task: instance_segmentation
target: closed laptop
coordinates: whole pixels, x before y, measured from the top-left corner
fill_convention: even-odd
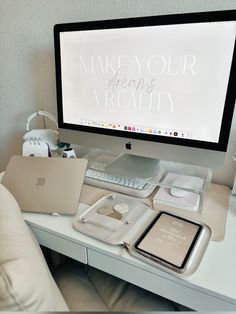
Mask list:
[[[46,157],[33,157],[13,156],[10,160],[5,171],[2,181],[2,183],[13,195],[17,201],[22,211],[42,212],[47,213],[74,214],[77,210],[87,164],[87,159]]]

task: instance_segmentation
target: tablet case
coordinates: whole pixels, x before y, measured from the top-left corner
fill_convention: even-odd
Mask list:
[[[2,184],[12,193],[19,205],[22,211],[27,211],[48,213],[69,214],[75,214],[77,210],[87,164],[87,160],[85,159],[46,157],[36,157],[14,156],[10,159],[2,179]]]
[[[85,234],[110,244],[115,245],[122,245],[126,247],[130,253],[132,255],[150,264],[163,270],[181,277],[191,275],[197,268],[202,258],[211,236],[211,232],[208,226],[192,220],[187,220],[183,217],[175,217],[201,226],[198,236],[193,246],[189,252],[185,265],[181,269],[164,261],[157,257],[153,257],[144,253],[136,247],[136,245],[147,229],[156,220],[158,216],[164,213],[174,215],[168,212],[154,210],[141,201],[131,197],[116,193],[112,193],[103,197],[81,214],[78,211],[73,221],[73,225],[74,229]]]

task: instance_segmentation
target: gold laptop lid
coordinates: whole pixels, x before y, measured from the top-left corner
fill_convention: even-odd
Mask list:
[[[17,201],[22,211],[43,212],[47,213],[74,214],[77,210],[87,164],[87,160],[74,158],[37,157],[13,156],[10,160],[5,171],[2,181],[2,183],[13,195]]]

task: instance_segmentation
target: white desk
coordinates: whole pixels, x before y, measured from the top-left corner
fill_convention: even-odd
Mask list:
[[[23,214],[26,221],[31,228],[40,244],[56,251],[109,273],[162,296],[199,311],[229,311],[236,310],[236,197],[231,197],[230,201],[230,205],[227,217],[226,231],[224,240],[220,242],[211,241],[208,246],[207,250],[197,270],[192,277],[185,279],[181,279],[166,273],[142,262],[130,255],[125,248],[109,245],[75,231],[72,227],[72,217],[68,217],[64,216],[56,217],[45,214],[31,213],[25,213]],[[84,211],[88,205],[80,204],[79,210]]]

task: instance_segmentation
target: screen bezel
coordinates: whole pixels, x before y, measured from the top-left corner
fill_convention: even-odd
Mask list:
[[[144,256],[153,258],[163,264],[168,265],[175,268],[179,270],[183,270],[184,269],[186,265],[190,255],[198,239],[203,227],[199,224],[195,222],[189,220],[167,212],[161,211],[155,218],[142,234],[137,240],[134,245],[135,250],[140,253],[146,255]],[[140,248],[138,246],[147,235],[152,228],[160,218],[163,214],[170,216],[189,223],[193,225],[198,226],[198,229],[186,254],[181,265],[179,266],[168,261]]]
[[[132,18],[110,20],[92,21],[81,22],[75,23],[57,24],[54,27],[54,39],[55,55],[56,77],[57,106],[58,116],[58,122],[59,128],[85,132],[93,134],[100,134],[130,139],[140,140],[158,143],[172,144],[182,146],[199,148],[224,152],[226,152],[229,138],[236,97],[236,92],[234,88],[234,82],[236,79],[236,53],[235,44],[227,90],[219,137],[218,143],[188,139],[179,138],[148,134],[131,132],[80,125],[65,123],[63,117],[62,83],[61,70],[60,36],[61,32],[81,31],[90,30],[122,28],[160,25],[179,24],[208,22],[227,21],[236,21],[236,10],[231,10],[229,11],[222,11],[206,12],[190,13],[171,15],[166,15]]]

